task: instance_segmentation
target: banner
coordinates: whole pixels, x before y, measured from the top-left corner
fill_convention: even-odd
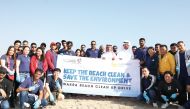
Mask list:
[[[128,62],[123,62],[118,60],[116,61],[106,60],[91,58],[81,57],[62,55],[58,55],[57,63],[57,67],[61,69],[62,73],[61,71],[60,77],[62,78],[63,82],[62,87],[64,92],[67,93],[90,94],[93,95],[118,96],[133,97],[139,96],[140,92],[140,68],[139,61],[137,60],[131,60]]]

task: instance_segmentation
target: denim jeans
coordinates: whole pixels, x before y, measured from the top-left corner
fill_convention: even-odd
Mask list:
[[[165,95],[169,101],[168,100],[168,104],[170,102],[174,102],[178,101],[179,96],[178,98],[178,96],[174,99],[171,98],[171,96]],[[164,103],[165,103],[167,102],[162,99],[164,98],[161,98],[161,102]]]
[[[19,73],[20,79],[21,84],[26,78],[30,77],[30,73],[24,73],[21,72]]]
[[[8,100],[5,100],[1,101],[0,106],[1,104],[1,109],[9,109],[10,107]]]
[[[150,89],[151,90],[147,90],[147,95],[150,99],[151,102],[156,102],[157,101],[156,98],[156,92],[154,90]],[[145,101],[144,96],[143,98],[143,93],[141,93],[137,98],[138,100],[142,100]]]
[[[24,102],[29,103],[32,108],[34,103],[37,99],[36,100],[35,96],[31,96],[27,91],[24,91],[20,92],[20,109],[24,109]],[[41,105],[43,106],[47,106],[48,102],[47,104],[47,100],[43,99],[41,101]]]

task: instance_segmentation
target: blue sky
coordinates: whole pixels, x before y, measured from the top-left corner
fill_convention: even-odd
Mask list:
[[[1,39],[0,54],[4,54],[9,45],[13,43],[17,39],[23,40],[25,39],[31,42],[37,42],[38,44],[42,42],[50,43],[52,41],[60,41],[63,39],[70,40],[74,42],[74,48],[78,48],[82,43],[86,44],[89,48],[91,40],[96,40],[98,45],[103,44],[110,43],[115,44],[121,47],[123,40],[130,40],[134,45],[138,45],[138,40],[141,36],[146,38],[147,46],[153,45],[158,42],[163,43],[168,45],[173,42],[181,40],[185,41],[187,48],[190,48],[190,13],[190,0],[0,0],[0,41]]]

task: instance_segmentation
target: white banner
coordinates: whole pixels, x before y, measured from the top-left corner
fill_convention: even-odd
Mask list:
[[[82,57],[59,55],[57,61],[57,67],[61,69],[62,73],[61,72],[60,76],[63,80],[63,91],[66,93],[72,93],[87,94],[98,95],[115,96],[137,97],[140,93],[140,72],[139,61],[137,60],[132,60],[126,63],[121,61],[111,61],[99,59],[90,58]]]

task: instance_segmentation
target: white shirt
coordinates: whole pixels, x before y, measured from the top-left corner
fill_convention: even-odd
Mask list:
[[[103,59],[109,60],[113,60],[116,59],[116,54],[113,52],[106,52],[102,54],[101,57]]]
[[[134,58],[134,56],[133,52],[131,52],[128,50],[124,50],[120,51],[117,55],[117,59],[128,62],[130,60]]]

